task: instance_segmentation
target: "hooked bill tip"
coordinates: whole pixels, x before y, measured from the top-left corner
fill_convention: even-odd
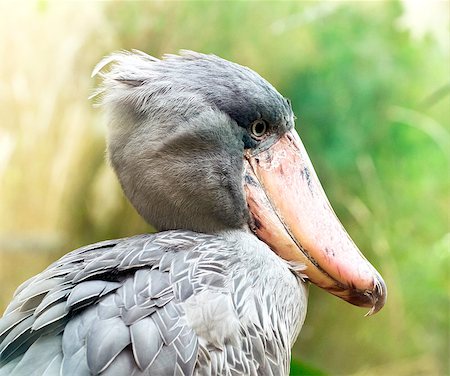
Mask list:
[[[377,275],[374,280],[374,287],[373,291],[367,292],[366,295],[372,300],[373,304],[372,308],[367,312],[366,317],[373,315],[379,311],[385,305],[387,297],[387,289],[384,281],[381,276]]]

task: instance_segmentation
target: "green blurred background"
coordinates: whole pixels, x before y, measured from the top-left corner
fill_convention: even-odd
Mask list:
[[[294,349],[294,374],[305,368],[304,374],[354,375],[449,375],[449,209],[450,95],[448,1],[388,2],[27,2],[0,2],[0,312],[4,309],[18,284],[40,271],[68,250],[96,241],[152,231],[130,208],[104,159],[104,125],[101,115],[87,99],[95,84],[90,77],[91,69],[105,55],[115,50],[136,48],[157,56],[184,48],[213,53],[250,67],[272,82],[283,95],[292,99],[298,129],[333,206],[352,237],[385,278],[390,292],[387,306],[374,317],[364,318],[364,312],[312,286],[308,318]]]

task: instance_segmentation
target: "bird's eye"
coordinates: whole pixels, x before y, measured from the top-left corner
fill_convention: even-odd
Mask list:
[[[250,129],[251,129],[251,133],[254,139],[261,139],[266,133],[268,129],[267,123],[264,120],[260,119],[253,122]]]

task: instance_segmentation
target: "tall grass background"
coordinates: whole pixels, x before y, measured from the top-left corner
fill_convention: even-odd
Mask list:
[[[152,231],[127,203],[105,159],[104,126],[100,112],[87,100],[95,85],[89,74],[97,61],[114,50],[137,48],[157,56],[184,48],[213,53],[253,68],[276,86],[282,94],[290,98],[298,118],[297,127],[334,208],[356,243],[384,276],[390,290],[387,306],[374,317],[364,318],[364,312],[312,287],[308,317],[294,350],[294,357],[318,372],[333,375],[449,375],[449,207],[450,95],[448,1],[414,2],[66,2],[0,2],[0,307],[3,311],[17,286],[71,249],[101,240]]]

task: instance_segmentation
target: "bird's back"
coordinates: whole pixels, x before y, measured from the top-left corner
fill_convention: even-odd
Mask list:
[[[256,263],[253,270],[244,267],[235,244],[221,237],[184,231],[168,231],[160,233],[98,243],[71,252],[53,264],[43,272],[20,286],[0,323],[1,376],[30,374],[49,375],[184,375],[279,374],[286,371],[291,339],[270,300],[254,291],[259,267]],[[287,276],[288,284],[295,291],[297,282],[293,276]],[[274,327],[274,320],[280,322],[281,327]]]

